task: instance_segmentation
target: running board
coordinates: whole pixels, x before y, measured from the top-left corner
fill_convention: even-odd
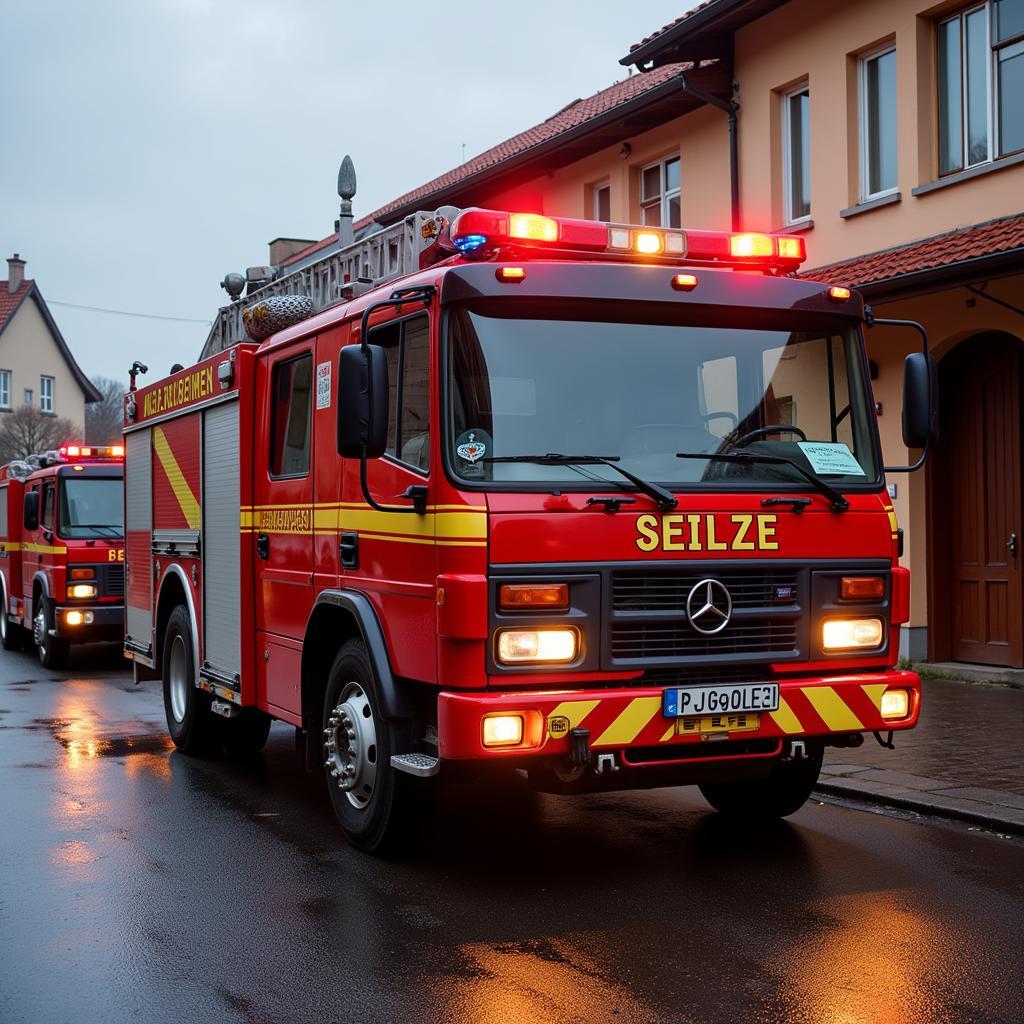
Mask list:
[[[395,769],[419,777],[431,777],[438,774],[440,767],[440,759],[434,756],[420,753],[409,753],[391,756],[391,766]]]

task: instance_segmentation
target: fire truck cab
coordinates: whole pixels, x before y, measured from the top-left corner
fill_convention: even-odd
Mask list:
[[[63,668],[72,644],[122,640],[124,609],[123,480],[123,446],[67,445],[0,468],[0,590],[3,603],[0,613],[0,640],[6,649],[15,649],[30,641],[36,648],[42,665],[51,668]]]
[[[431,778],[495,767],[524,770],[537,788],[558,793],[697,783],[715,809],[752,818],[790,814],[807,801],[827,748],[914,727],[920,707],[920,678],[896,668],[901,624],[909,618],[909,579],[898,563],[901,538],[886,489],[862,328],[871,321],[857,294],[793,276],[804,254],[800,237],[666,230],[473,209],[423,217],[420,271],[360,293],[282,329],[274,299],[249,307],[246,320],[256,338],[126,396],[127,654],[140,677],[162,678],[169,732],[180,749],[195,753],[215,743],[251,751],[263,746],[272,717],[295,726],[325,780],[338,821],[352,842],[370,850],[396,835],[410,801]],[[906,365],[904,425],[907,446],[926,450],[934,430],[934,384],[929,356],[919,351]]]

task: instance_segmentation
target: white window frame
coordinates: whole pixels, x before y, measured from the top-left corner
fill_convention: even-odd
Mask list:
[[[606,178],[596,183],[592,186],[592,207],[591,211],[592,219],[596,221],[601,221],[599,196],[602,191],[607,190],[608,194],[609,218],[610,220],[611,202],[611,188],[610,179]]]
[[[51,376],[41,375],[40,380],[40,412],[47,414],[55,414],[55,378]]]
[[[647,225],[647,210],[658,204],[660,216],[660,225],[651,225],[671,229],[678,228],[682,225],[669,225],[669,204],[671,199],[680,198],[680,221],[681,219],[681,190],[682,176],[681,157],[677,154],[673,154],[644,165],[640,168],[639,191],[640,196],[641,224]],[[644,199],[643,186],[645,172],[655,167],[659,167],[659,196]],[[666,189],[666,172],[667,164],[676,160],[679,164],[679,186],[672,189]]]
[[[806,79],[781,94],[782,107],[781,112],[783,191],[783,218],[785,226],[790,227],[805,225],[810,222],[813,210],[813,204],[809,203],[808,213],[797,216],[793,216],[792,203],[792,148],[791,141],[792,127],[790,113],[790,100],[794,97],[806,92],[808,96],[808,114],[810,109],[810,90],[809,79]]]
[[[34,404],[34,394],[33,389],[29,388],[25,388],[23,396],[24,398],[24,404],[31,406]]]
[[[875,192],[870,192],[870,127],[868,97],[868,64],[891,53],[896,54],[896,45],[894,41],[858,56],[859,101],[860,189],[860,202],[867,202],[893,195],[899,191],[899,166],[898,151],[899,135],[897,126],[896,182],[892,187]]]
[[[11,410],[11,394],[12,374],[10,370],[0,370],[0,409],[7,410]]]

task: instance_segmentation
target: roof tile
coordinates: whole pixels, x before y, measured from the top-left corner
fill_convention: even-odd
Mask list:
[[[34,282],[30,279],[26,279],[14,294],[9,292],[6,281],[0,281],[0,333],[6,328],[9,320]]]
[[[718,2],[718,0],[705,0],[697,4],[684,14],[638,42],[630,45],[630,52],[640,48],[691,17],[698,12]]]

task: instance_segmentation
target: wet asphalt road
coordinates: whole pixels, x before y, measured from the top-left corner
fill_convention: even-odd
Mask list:
[[[191,760],[169,749],[157,684],[136,688],[116,657],[100,652],[62,677],[41,669],[31,655],[0,653],[0,1022],[19,1022],[393,1022],[492,1024],[603,1022],[786,1022],[790,1024],[948,1024],[1024,1021],[1024,846],[1021,841],[948,825],[817,803],[763,834],[728,829],[690,789],[571,799],[450,786],[439,798],[419,849],[398,860],[378,861],[348,847],[337,831],[318,778],[297,770],[291,729],[275,726],[263,757],[251,763]]]

